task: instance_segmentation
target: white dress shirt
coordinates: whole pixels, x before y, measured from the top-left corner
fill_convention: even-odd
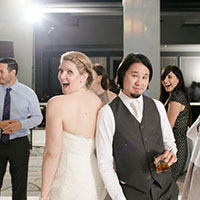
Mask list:
[[[98,161],[99,169],[103,179],[105,185],[110,195],[113,200],[126,200],[121,187],[119,183],[118,177],[116,173],[114,167],[113,146],[113,138],[115,131],[115,121],[113,113],[109,105],[107,104],[99,111],[97,125],[96,140],[96,144]],[[162,132],[164,144],[164,149],[171,149],[176,154],[177,151],[174,136],[170,125],[167,116],[165,109],[163,105],[160,101],[153,99],[160,115]],[[122,92],[120,92],[119,96],[122,101],[126,106],[133,115],[133,109],[131,103],[134,99],[127,96]],[[143,96],[141,95],[138,100],[143,111]]]
[[[194,145],[193,148],[192,154],[191,157],[191,162],[193,162],[196,166],[200,167],[200,132],[197,131],[197,127],[200,122],[200,114],[199,116],[195,122],[194,122],[190,128],[187,133],[187,136],[192,140]]]
[[[37,97],[35,93],[32,89],[16,80],[16,82],[9,88],[13,89],[10,92],[11,101],[10,114],[10,120],[17,120],[21,122],[22,127],[18,130],[10,135],[10,140],[28,135],[30,132],[29,128],[30,129],[40,124],[43,118],[40,108],[39,102]],[[6,88],[8,88],[6,85],[0,84],[0,97],[1,95],[0,102],[0,121],[2,121],[3,111],[4,102],[4,98],[6,93]]]

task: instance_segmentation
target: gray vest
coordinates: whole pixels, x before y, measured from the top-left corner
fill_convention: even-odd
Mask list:
[[[153,100],[147,96],[143,96],[144,103],[143,112],[143,118],[140,124],[123,103],[119,97],[116,98],[109,104],[113,112],[115,120],[115,132],[113,140],[113,155],[115,159],[116,165],[116,172],[118,176],[119,180],[124,182],[128,185],[132,187],[136,188],[144,192],[149,193],[151,185],[155,181],[162,187],[165,183],[170,181],[171,179],[169,172],[164,173],[160,174],[156,174],[155,170],[154,161],[154,156],[160,153],[164,153],[164,147],[162,134],[160,122],[160,117],[156,106]]]

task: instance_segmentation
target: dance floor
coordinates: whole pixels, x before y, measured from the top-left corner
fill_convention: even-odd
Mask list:
[[[42,159],[43,147],[33,147],[31,151],[31,153],[29,165],[29,169],[28,188],[28,192],[27,190],[28,196],[28,200],[36,200],[40,199],[38,197],[40,192],[41,176],[41,169]],[[0,200],[11,200],[11,185],[10,176],[9,174],[7,171],[5,177],[4,179],[3,186],[1,190]],[[181,199],[181,195],[183,187],[183,184],[185,176],[183,176],[185,175],[181,176],[177,182],[179,188],[180,194],[179,200]],[[7,170],[8,171],[9,167],[9,165],[7,169]]]

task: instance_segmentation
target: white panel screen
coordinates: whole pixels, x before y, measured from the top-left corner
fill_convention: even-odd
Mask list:
[[[90,57],[91,61],[93,64],[97,63],[101,65],[107,69],[106,61],[106,57]]]
[[[161,70],[163,70],[161,69],[169,65],[173,65],[177,66],[177,57],[167,57],[169,56],[166,57],[164,56],[160,58],[160,62]]]
[[[183,74],[185,82],[186,87],[188,87],[190,86],[192,81],[200,82],[200,57],[180,57],[180,68]]]

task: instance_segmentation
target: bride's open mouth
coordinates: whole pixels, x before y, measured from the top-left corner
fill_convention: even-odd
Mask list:
[[[65,88],[67,88],[69,85],[69,83],[62,83],[62,87]]]

